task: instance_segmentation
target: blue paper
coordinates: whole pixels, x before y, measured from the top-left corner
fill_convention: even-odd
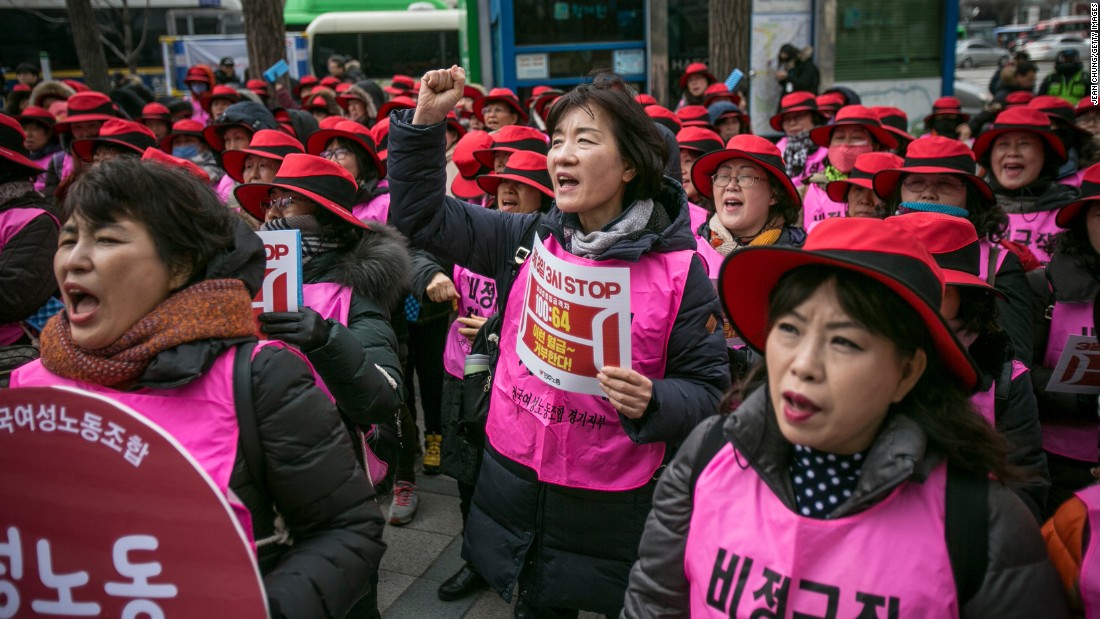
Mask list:
[[[724,83],[730,92],[734,92],[736,87],[745,74],[739,69],[735,68],[726,79]]]
[[[263,74],[265,80],[270,83],[274,83],[276,80],[289,72],[289,67],[285,60],[279,60],[279,61],[266,70]]]

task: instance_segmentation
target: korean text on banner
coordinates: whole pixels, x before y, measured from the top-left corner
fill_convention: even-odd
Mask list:
[[[596,374],[604,365],[631,369],[630,308],[630,272],[629,268],[578,265],[567,262],[549,253],[540,241],[534,244],[529,267],[516,352],[530,371],[549,385],[566,391],[603,396]]]
[[[281,230],[277,231],[257,231],[264,244],[266,263],[264,283],[253,301],[253,313],[270,312],[296,312],[302,302],[302,276],[300,231],[296,230]]]
[[[1094,336],[1070,335],[1046,389],[1052,392],[1080,394],[1100,394],[1100,345]]]

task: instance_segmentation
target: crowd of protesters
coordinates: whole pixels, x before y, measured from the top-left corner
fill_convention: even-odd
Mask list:
[[[448,474],[459,482],[464,565],[438,588],[439,598],[453,601],[490,587],[515,604],[516,617],[575,617],[582,610],[613,616],[1099,617],[1100,487],[1100,428],[1094,310],[1100,287],[1100,111],[1081,82],[1080,60],[1067,51],[1036,96],[1034,65],[1022,58],[994,75],[995,104],[972,119],[953,96],[940,97],[919,124],[898,107],[867,107],[850,88],[820,88],[811,48],[781,50],[781,97],[768,120],[774,139],[754,134],[749,110],[702,62],[686,67],[677,104],[667,107],[606,71],[571,89],[536,86],[528,96],[469,83],[458,66],[375,83],[342,55],[329,58],[329,75],[276,85],[239,76],[231,58],[186,70],[184,97],[156,97],[138,82],[122,79],[105,95],[74,81],[41,81],[27,64],[0,120],[0,351],[28,350],[27,357],[0,369],[2,386],[75,385],[127,403],[175,433],[184,447],[225,439],[215,425],[171,419],[183,407],[259,435],[267,465],[256,471],[243,444],[197,460],[248,519],[273,617],[376,617],[383,524],[408,525],[418,512],[417,474]],[[599,395],[565,388],[532,370],[523,356],[534,280],[550,263],[590,274],[625,272],[629,280],[629,357],[591,369]],[[298,230],[302,245],[303,308],[253,316],[251,304],[265,273],[258,230]],[[243,362],[255,402],[246,418],[229,386]]]

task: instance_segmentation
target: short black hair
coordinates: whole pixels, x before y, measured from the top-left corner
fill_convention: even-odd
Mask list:
[[[1029,61],[1023,61],[1016,64],[1015,75],[1026,75],[1038,71],[1039,67],[1036,63]]]
[[[40,69],[38,65],[27,62],[22,62],[17,65],[15,69],[15,74],[24,73],[31,73],[35,75],[40,75]]]

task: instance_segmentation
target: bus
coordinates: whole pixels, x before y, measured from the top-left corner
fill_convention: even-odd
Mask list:
[[[1082,39],[1088,39],[1090,31],[1090,17],[1087,15],[1068,16],[1056,17],[1038,22],[1035,27],[1034,38],[1050,35],[1067,33],[1079,35]]]

